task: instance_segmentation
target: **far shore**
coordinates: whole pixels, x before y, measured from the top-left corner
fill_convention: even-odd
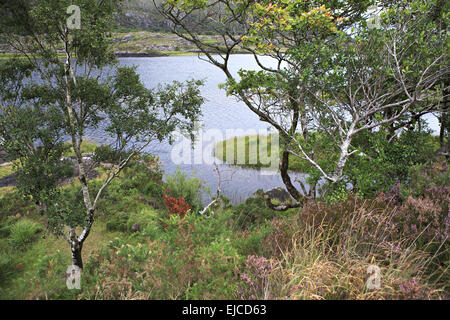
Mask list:
[[[113,34],[112,45],[117,57],[124,58],[138,58],[180,56],[193,56],[203,54],[196,46],[174,34],[159,32],[139,31],[133,32],[117,32]],[[0,59],[9,59],[19,54],[10,47],[0,43]],[[206,41],[219,47],[224,45],[220,37],[212,35],[203,35],[202,38]],[[246,52],[237,50],[232,54],[249,54]],[[215,54],[220,53],[215,51],[208,51],[208,53]],[[62,58],[64,55],[61,49],[60,53]]]

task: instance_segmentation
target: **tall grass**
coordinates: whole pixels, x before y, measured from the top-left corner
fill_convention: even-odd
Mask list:
[[[441,263],[439,257],[448,256],[448,239],[437,238],[426,243],[420,243],[421,232],[413,235],[400,233],[396,212],[394,208],[382,204],[377,200],[361,202],[355,198],[335,206],[311,204],[302,211],[297,221],[276,222],[280,225],[270,236],[270,240],[277,243],[265,256],[270,256],[274,265],[268,280],[269,284],[266,289],[253,294],[256,298],[285,299],[440,299],[448,297],[448,282],[449,276],[448,265]],[[367,270],[370,265],[377,265],[381,270],[381,288],[372,290],[367,288],[366,283],[369,276]],[[295,231],[292,238],[287,230]],[[251,298],[251,295],[243,298]]]

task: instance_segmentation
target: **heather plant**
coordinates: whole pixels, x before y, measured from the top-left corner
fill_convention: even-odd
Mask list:
[[[427,195],[433,198],[442,198],[449,192],[450,180],[450,171],[447,160],[442,157],[436,159],[430,163],[412,166],[409,171],[409,175],[410,179],[403,190],[404,198],[408,195],[421,196]]]
[[[427,299],[431,296],[433,296],[433,289],[421,283],[421,281],[415,277],[408,279],[398,279],[393,282],[394,288],[397,289],[394,294],[391,295],[392,299],[413,300],[422,300]]]
[[[448,185],[449,172],[447,163],[439,159],[426,166],[418,166],[411,169],[411,179],[408,185],[404,187],[399,184],[394,185],[389,192],[380,194],[377,199],[386,203],[390,206],[393,213],[392,223],[397,227],[398,233],[411,239],[414,239],[416,245],[422,249],[433,253],[438,263],[441,264],[448,260],[448,251],[450,220],[450,213],[449,209],[450,197],[450,188]]]
[[[399,209],[387,203],[382,195],[376,199],[368,201],[349,196],[348,200],[338,204],[311,203],[300,214],[296,225],[297,231],[291,239],[291,244],[282,251],[282,256],[278,261],[280,267],[272,280],[280,283],[278,296],[290,299],[371,299],[382,298],[405,299],[412,298],[427,299],[444,297],[447,289],[448,271],[444,263],[449,240],[439,240],[436,247],[431,246],[432,240],[420,242],[417,233],[411,234],[403,233],[404,220],[399,220]],[[380,290],[370,291],[365,286],[367,266],[374,264],[381,268],[382,286]]]
[[[271,298],[271,292],[273,284],[271,282],[271,276],[275,267],[275,261],[266,258],[250,255],[247,259],[244,270],[240,275],[242,282],[242,286],[237,293],[239,298],[245,300],[259,300],[263,299],[266,300]]]
[[[428,197],[417,199],[409,196],[404,205],[399,208],[397,217],[399,223],[403,222],[403,233],[408,236],[417,236],[420,243],[427,243],[431,241],[440,243],[441,241],[448,242],[450,223],[450,212],[448,209],[448,201],[450,201],[450,188],[444,191],[447,195],[445,204],[439,202]]]

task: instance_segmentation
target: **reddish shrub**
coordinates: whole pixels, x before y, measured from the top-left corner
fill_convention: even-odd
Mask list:
[[[169,212],[169,217],[173,214],[180,216],[183,219],[187,211],[191,209],[191,206],[187,203],[183,197],[178,198],[169,196],[164,194],[163,193],[163,197],[167,208],[168,208]]]

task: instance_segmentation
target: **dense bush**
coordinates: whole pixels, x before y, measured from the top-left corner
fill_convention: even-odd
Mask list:
[[[266,206],[265,201],[263,197],[253,197],[246,199],[245,204],[239,204],[231,209],[234,215],[234,219],[237,226],[241,228],[242,230],[251,228],[256,225],[264,224],[267,220],[271,220],[275,216],[283,215],[283,214],[270,209]]]
[[[28,244],[32,243],[36,238],[37,233],[42,232],[42,228],[39,224],[27,219],[23,219],[11,226],[10,230],[10,234],[8,237],[8,244],[12,247],[17,249],[21,249],[25,248]]]
[[[167,195],[163,194],[163,198],[166,206],[169,211],[169,217],[172,215],[177,215],[181,217],[179,218],[183,218],[187,212],[191,209],[191,206],[187,203],[183,197],[178,198],[174,197],[171,197]]]
[[[402,133],[399,138],[390,141],[385,131],[380,130],[377,134],[368,132],[358,135],[354,142],[356,147],[362,152],[350,158],[345,171],[349,181],[360,195],[367,197],[374,197],[381,191],[387,192],[395,183],[407,183],[410,179],[410,167],[419,165],[428,166],[432,158],[439,147],[437,137],[432,136],[426,131],[409,130]]]
[[[181,172],[180,168],[178,168],[173,175],[167,175],[165,179],[167,192],[171,197],[182,198],[192,207],[192,212],[197,212],[201,207],[202,185],[199,179],[195,177],[188,178],[185,174]]]

